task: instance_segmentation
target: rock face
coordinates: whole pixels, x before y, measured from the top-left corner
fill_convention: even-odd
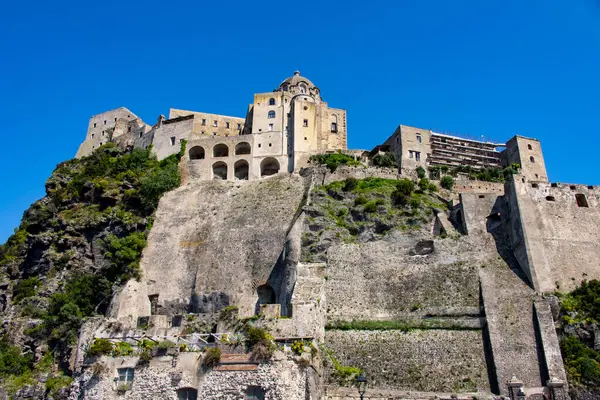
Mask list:
[[[156,314],[171,314],[216,312],[229,305],[239,305],[241,316],[253,316],[257,306],[257,287],[268,284],[283,309],[289,301],[285,286],[294,273],[275,268],[284,249],[287,233],[292,227],[306,190],[304,178],[282,174],[267,179],[251,182],[207,181],[186,185],[166,195],[162,198],[142,260],[143,278],[141,282],[130,282],[121,294],[113,313],[116,318],[134,318],[151,315],[149,296],[158,295]]]

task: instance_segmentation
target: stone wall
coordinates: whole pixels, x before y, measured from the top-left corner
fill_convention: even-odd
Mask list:
[[[265,400],[305,400],[307,389],[307,369],[300,368],[294,360],[277,351],[273,361],[261,364],[249,372],[242,364],[228,370],[205,370],[200,366],[201,353],[180,353],[175,359],[171,356],[154,357],[147,366],[138,365],[138,357],[104,357],[85,369],[83,374],[75,381],[68,399],[73,400],[84,398],[91,400],[126,399],[134,400],[161,399],[178,400],[178,389],[197,389],[198,399],[211,399],[238,400],[243,398],[248,387],[255,386],[265,389]],[[134,377],[130,389],[121,395],[117,391],[119,384],[116,380],[119,368],[134,368]],[[93,373],[101,371],[98,375]]]
[[[511,209],[511,235],[513,248],[521,266],[530,277],[536,290],[543,292],[550,292],[559,288],[562,292],[571,290],[584,279],[600,279],[600,266],[598,259],[600,248],[600,191],[597,187],[581,185],[555,184],[538,181],[527,181],[524,176],[515,176],[513,180],[506,185],[507,198]],[[577,197],[581,197],[587,206],[578,205]]]
[[[369,380],[370,387],[381,389],[407,389],[419,391],[463,392],[489,392],[489,387],[481,331],[423,330],[416,330],[408,332],[394,331],[330,331],[326,331],[326,343],[341,365],[361,367]],[[336,380],[331,365],[327,370],[326,381],[336,384]]]

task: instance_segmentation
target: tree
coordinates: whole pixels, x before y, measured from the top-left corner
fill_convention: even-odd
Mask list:
[[[450,190],[453,188],[454,182],[453,178],[450,176],[443,176],[440,182],[441,187],[445,189]]]

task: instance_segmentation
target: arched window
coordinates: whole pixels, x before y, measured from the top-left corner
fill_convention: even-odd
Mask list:
[[[212,165],[213,172],[213,179],[216,180],[226,180],[227,178],[227,164],[223,162],[218,162]]]
[[[227,157],[228,155],[228,146],[224,144],[217,144],[213,149],[213,157]]]
[[[300,84],[299,87],[299,93],[303,94],[307,93],[307,88],[305,84]]]
[[[269,104],[270,106],[274,106],[276,103],[275,104],[275,100],[274,98],[270,98],[269,100]]]
[[[529,150],[532,150],[532,146],[533,145],[529,144],[527,145]]]
[[[331,132],[337,133],[338,132],[337,119],[337,115],[333,114],[331,116]]]
[[[182,388],[177,391],[178,400],[197,400],[197,390],[193,388]]]
[[[275,118],[275,111],[272,111],[272,110],[268,112],[268,118],[271,119]]]
[[[530,162],[534,163],[535,161],[534,157],[532,156],[530,156]]]
[[[280,167],[279,163],[276,159],[272,158],[268,157],[270,158],[265,158],[261,163],[261,177],[273,175],[279,172]]]
[[[248,180],[249,170],[249,166],[247,161],[243,160],[238,160],[234,165],[234,174],[236,179],[241,180]]]
[[[250,145],[246,142],[241,142],[237,144],[235,148],[235,155],[242,155],[249,154],[251,153],[251,149]]]
[[[193,146],[189,151],[189,159],[191,160],[204,159],[205,157],[205,151],[203,147],[199,146]]]

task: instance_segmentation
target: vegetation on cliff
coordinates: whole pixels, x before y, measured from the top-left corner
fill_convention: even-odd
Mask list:
[[[557,324],[561,338],[561,350],[570,385],[585,388],[600,389],[600,353],[596,344],[596,337],[600,332],[598,326],[600,322],[600,281],[596,280],[582,282],[581,286],[567,294],[557,293],[561,306],[561,317]]]
[[[432,220],[436,212],[448,209],[446,205],[434,194],[438,188],[424,177],[417,186],[413,181],[406,179],[367,178],[363,179],[347,178],[346,180],[334,182],[315,188],[310,207],[305,207],[307,230],[303,237],[303,260],[307,262],[325,261],[326,250],[334,242],[368,241],[395,229],[404,231],[422,228],[423,224]]]
[[[59,164],[46,184],[46,196],[32,205],[24,214],[21,224],[4,245],[0,246],[0,282],[8,289],[2,294],[7,303],[0,310],[5,316],[11,316],[12,323],[3,325],[0,331],[0,378],[13,383],[18,376],[30,375],[38,370],[37,364],[46,357],[55,361],[62,372],[70,374],[68,359],[83,319],[96,314],[104,314],[115,291],[128,280],[140,278],[140,259],[152,221],[152,216],[162,195],[180,185],[179,161],[185,147],[183,142],[180,153],[158,161],[149,149],[122,150],[109,142],[87,157],[72,160]],[[70,380],[60,375],[51,376],[48,392],[57,392],[58,386]],[[12,390],[18,389],[18,383]]]

